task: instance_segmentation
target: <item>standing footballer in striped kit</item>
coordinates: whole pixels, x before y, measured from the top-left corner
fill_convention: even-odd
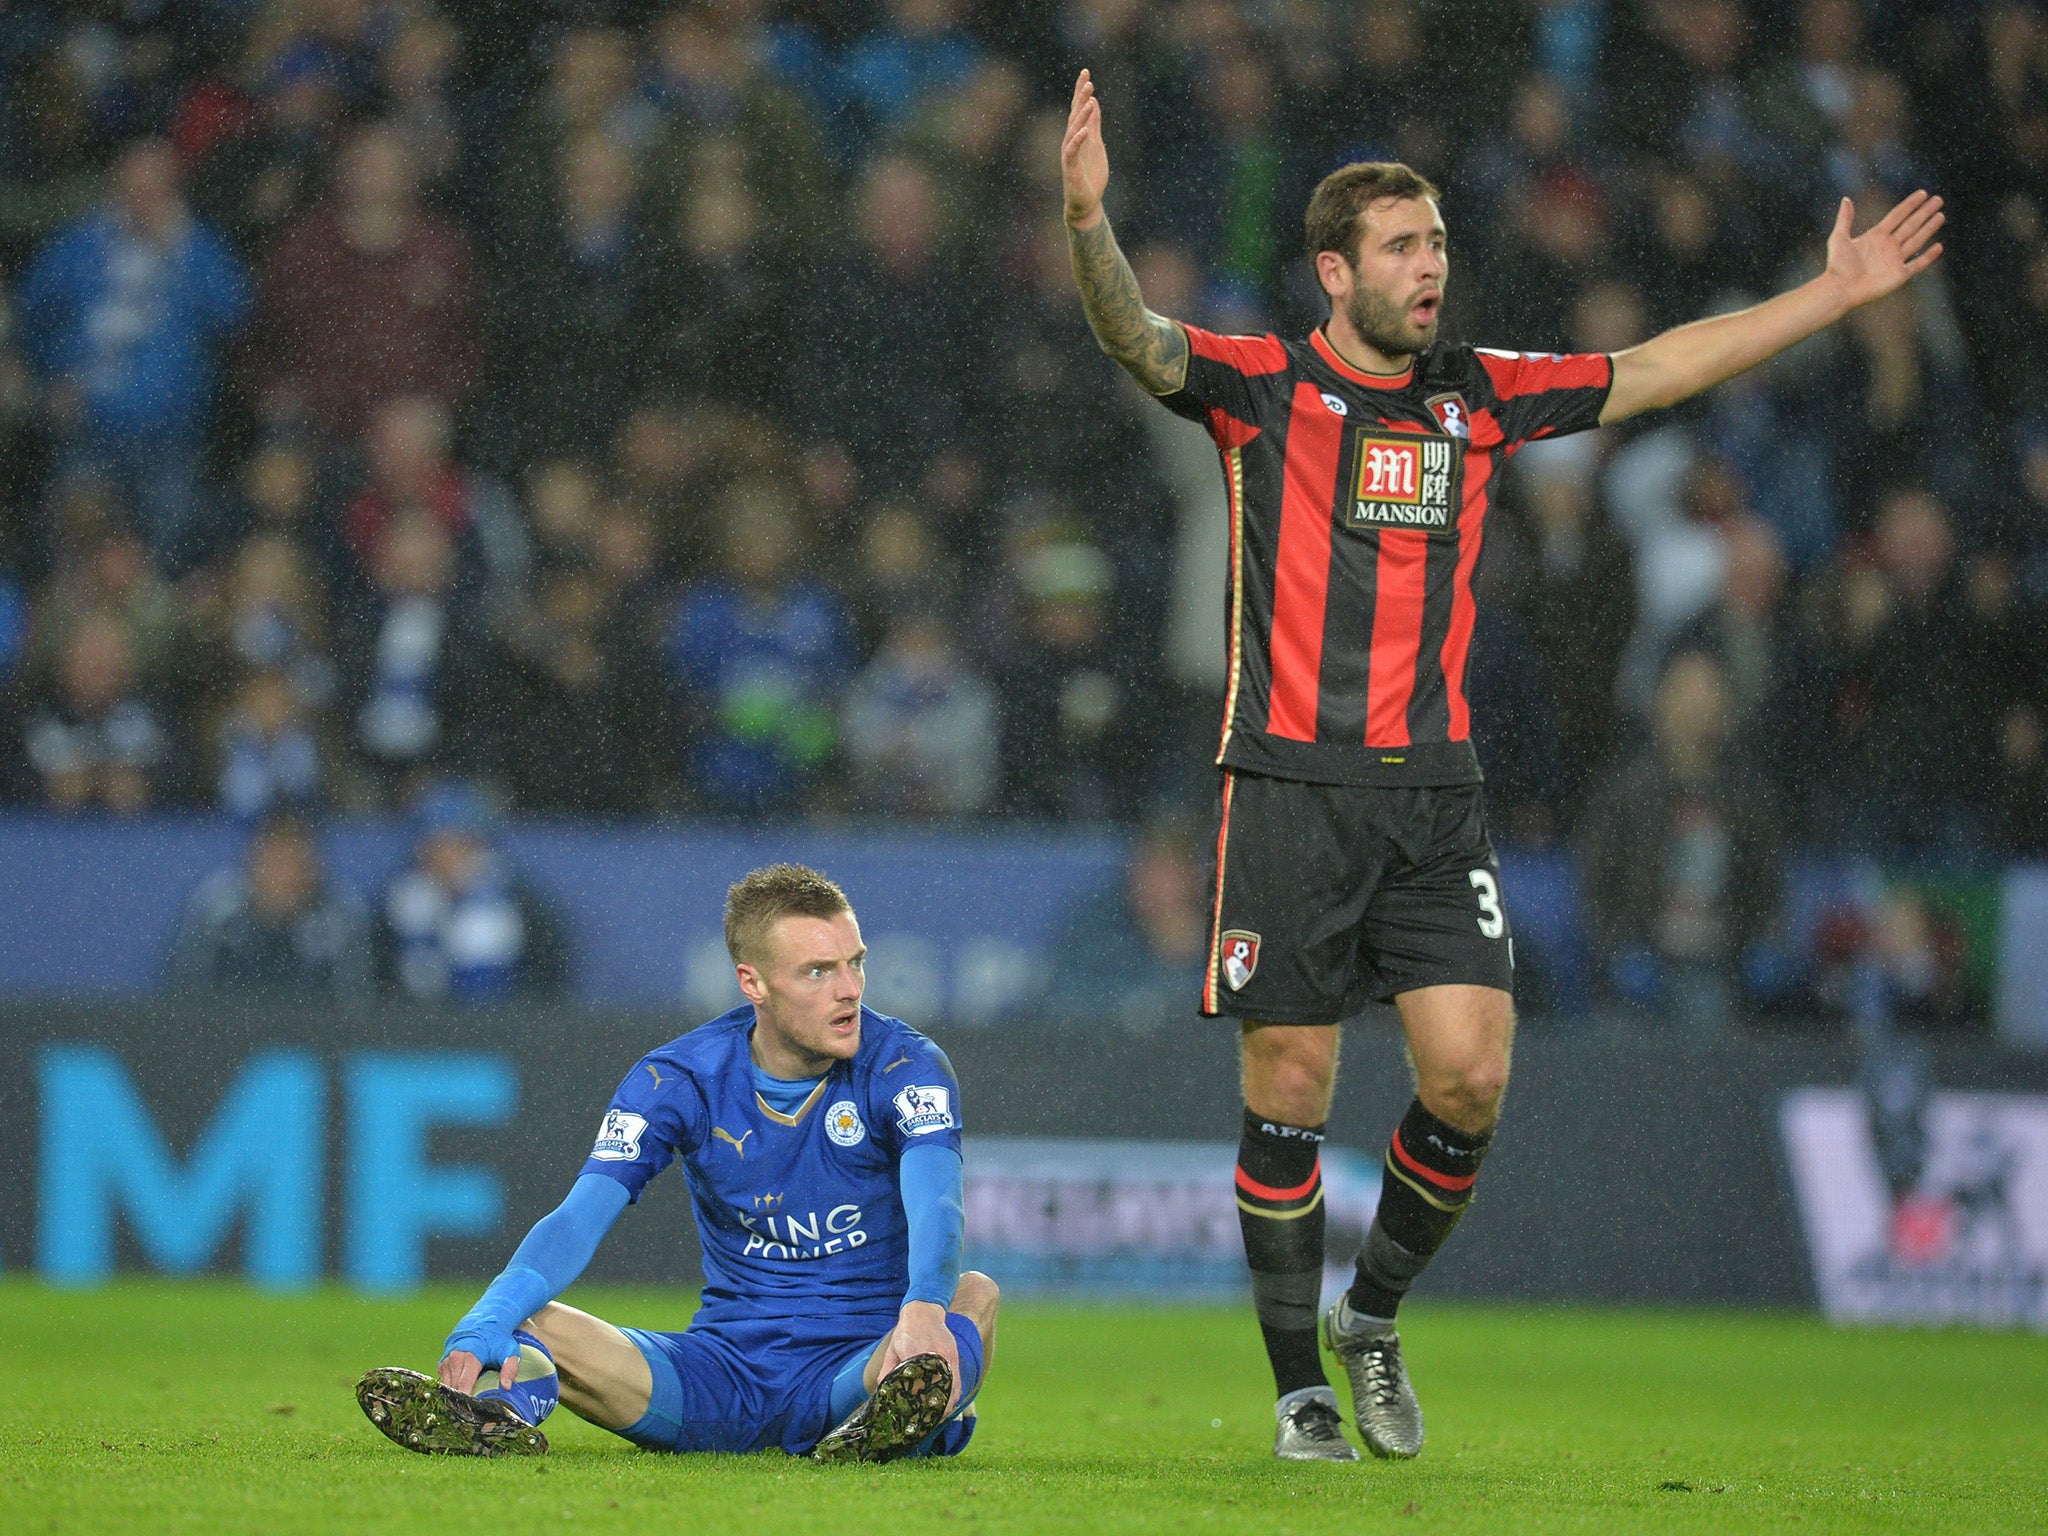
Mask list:
[[[1350,1378],[1357,1429],[1377,1456],[1414,1457],[1423,1443],[1423,1419],[1399,1349],[1396,1308],[1466,1209],[1494,1133],[1513,1040],[1512,941],[1471,738],[1464,681],[1475,616],[1472,582],[1499,467],[1520,445],[1669,406],[1736,375],[1902,285],[1940,257],[1941,200],[1916,191],[1860,236],[1843,200],[1820,277],[1751,308],[1680,327],[1616,355],[1517,354],[1438,340],[1438,324],[1450,262],[1437,188],[1403,164],[1349,164],[1324,179],[1306,209],[1307,249],[1331,311],[1307,340],[1215,335],[1148,310],[1102,210],[1109,174],[1099,102],[1085,70],[1077,81],[1061,160],[1074,276],[1100,346],[1169,409],[1205,426],[1221,453],[1232,519],[1227,594],[1229,679],[1217,757],[1221,780],[1210,957],[1200,1011],[1241,1020],[1245,1113],[1236,1185],[1255,1304],[1278,1387],[1276,1456],[1355,1461],[1318,1352],[1316,1317],[1325,1246],[1319,1150],[1331,1101],[1341,1020],[1375,999],[1397,1006],[1415,1069],[1415,1097],[1387,1145],[1380,1206],[1358,1258],[1355,1284],[1322,1317],[1322,1335]]]

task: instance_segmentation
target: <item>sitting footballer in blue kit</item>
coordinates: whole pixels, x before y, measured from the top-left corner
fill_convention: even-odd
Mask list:
[[[865,948],[848,899],[826,876],[781,863],[750,873],[728,891],[724,933],[746,1004],[650,1053],[626,1075],[605,1113],[594,1149],[565,1201],[532,1228],[504,1270],[446,1340],[437,1379],[399,1367],[370,1370],[356,1388],[372,1423],[398,1444],[420,1452],[477,1455],[544,1453],[540,1424],[556,1404],[649,1450],[750,1452],[772,1447],[829,1461],[958,1454],[974,1434],[974,1400],[992,1355],[999,1292],[987,1275],[959,1271],[963,1220],[959,1090],[946,1055],[919,1032],[863,1006]],[[703,1247],[702,1305],[683,1333],[623,1329],[554,1300],[582,1273],[615,1220],[657,1173],[679,1158]]]

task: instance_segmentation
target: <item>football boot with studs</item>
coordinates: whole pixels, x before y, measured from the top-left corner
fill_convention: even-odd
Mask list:
[[[1398,1335],[1391,1323],[1368,1321],[1352,1310],[1341,1295],[1324,1316],[1325,1341],[1345,1368],[1352,1390],[1355,1422],[1367,1447],[1376,1457],[1405,1459],[1417,1456],[1424,1442],[1423,1416],[1402,1359]]]
[[[540,1429],[525,1422],[508,1403],[462,1394],[415,1370],[392,1367],[369,1370],[356,1385],[357,1401],[370,1421],[394,1443],[418,1453],[473,1456],[540,1455],[548,1451],[548,1442]]]
[[[1291,1394],[1276,1405],[1277,1427],[1273,1454],[1281,1460],[1355,1462],[1361,1457],[1345,1436],[1334,1392],[1327,1387]]]
[[[812,1448],[811,1457],[820,1462],[887,1462],[910,1453],[946,1421],[953,1390],[952,1370],[941,1356],[927,1353],[910,1357],[881,1378],[874,1392]]]

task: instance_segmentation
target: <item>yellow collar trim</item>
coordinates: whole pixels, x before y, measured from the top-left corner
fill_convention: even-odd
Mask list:
[[[824,1092],[829,1078],[829,1073],[826,1078],[822,1078],[812,1092],[792,1115],[775,1109],[756,1091],[757,1108],[772,1122],[785,1126],[793,1127],[799,1124],[817,1103]]]

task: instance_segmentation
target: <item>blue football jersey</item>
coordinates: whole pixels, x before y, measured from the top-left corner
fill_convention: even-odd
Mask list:
[[[945,1054],[908,1025],[862,1006],[861,1044],[853,1059],[835,1064],[808,1099],[786,1114],[757,1094],[749,1044],[755,1015],[745,1004],[648,1054],[625,1076],[606,1113],[584,1171],[616,1179],[636,1202],[647,1181],[680,1157],[701,1239],[705,1287],[700,1320],[869,1313],[893,1318],[908,1286],[908,1233],[897,1174],[900,1156],[911,1145],[960,1146],[961,1116],[957,1082]]]

